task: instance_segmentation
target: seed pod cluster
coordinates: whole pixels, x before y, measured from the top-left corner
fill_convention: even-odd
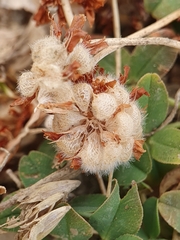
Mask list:
[[[133,156],[138,160],[144,151],[142,147],[143,142],[142,129],[143,116],[135,100],[131,98],[130,94],[119,80],[109,75],[105,74],[99,69],[95,65],[91,51],[93,47],[98,53],[98,48],[102,49],[102,42],[93,46],[87,41],[81,39],[75,44],[67,36],[62,42],[54,36],[52,36],[38,41],[32,47],[32,54],[33,64],[30,72],[24,72],[19,79],[19,89],[22,95],[26,97],[30,97],[35,94],[38,102],[38,107],[51,115],[48,125],[50,132],[46,136],[54,141],[57,147],[61,160],[67,160],[71,161],[71,167],[76,168],[81,167],[83,171],[93,173],[107,174],[121,164],[127,163]],[[71,42],[72,47],[69,48]]]

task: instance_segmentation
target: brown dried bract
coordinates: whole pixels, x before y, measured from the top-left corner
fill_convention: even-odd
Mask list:
[[[130,67],[128,66],[124,66],[124,75],[120,74],[119,80],[120,84],[125,84],[128,78],[129,70],[130,72]]]
[[[36,26],[37,26],[49,23],[50,21],[48,13],[47,8],[46,6],[40,6],[37,13],[33,16],[33,20],[37,21],[36,22]]]
[[[31,102],[35,97],[35,93],[33,96],[29,97],[21,97],[17,98],[13,103],[12,102],[10,106],[12,107],[17,106],[23,105],[24,107],[31,103]]]
[[[121,112],[122,111],[126,108],[128,108],[132,106],[129,104],[122,104],[120,105],[119,105],[114,113],[113,112],[113,117],[115,117],[117,113]]]
[[[141,96],[145,95],[149,97],[151,95],[143,88],[136,87],[131,91],[130,95],[130,99],[132,100],[136,100],[140,98]]]
[[[60,1],[56,0],[41,0],[40,4],[41,4],[37,12],[34,16],[33,18],[36,22],[36,24],[37,26],[49,23],[51,20],[50,14],[48,8],[49,7],[53,7],[51,6],[57,7],[57,13],[59,20],[59,25],[62,26],[66,23],[65,17],[64,15]]]
[[[93,87],[93,92],[96,94],[100,93],[105,92],[110,88],[113,88],[116,83],[116,80],[111,81],[106,83],[105,80],[101,80],[97,78],[98,79],[96,79],[91,83],[92,89]]]
[[[39,107],[41,109],[51,109],[49,110],[56,108],[71,110],[72,108],[73,102],[69,101],[68,102],[62,103],[52,103],[48,102],[50,103],[40,104]]]
[[[73,62],[73,63],[66,66],[63,72],[63,77],[66,77],[71,78],[71,79],[73,82],[77,80],[80,76],[80,75],[77,69],[82,65],[78,62],[76,61]]]
[[[58,23],[55,22],[54,17],[50,17],[49,15],[49,17],[51,21],[51,26],[50,26],[52,34],[54,35],[52,36],[55,36],[60,39],[62,34],[61,27]]]
[[[86,48],[88,48],[90,53],[93,55],[95,55],[99,52],[108,47],[108,45],[105,41],[105,37],[104,39],[102,39],[96,42],[92,43],[91,43],[88,41],[85,42],[84,40],[83,43],[84,44]]]
[[[75,15],[72,22],[70,27],[66,33],[65,37],[66,39],[65,45],[69,53],[73,51],[74,47],[79,43],[80,39],[87,40],[89,40],[91,37],[86,32],[82,30],[82,26],[83,27],[86,20],[86,17],[82,14],[78,15]]]
[[[139,160],[143,153],[147,151],[143,149],[143,146],[144,140],[135,140],[133,148],[133,153],[136,160]]]
[[[74,0],[71,2],[75,2],[82,5],[84,7],[86,16],[87,16],[88,21],[91,27],[92,27],[93,24],[95,19],[95,10],[103,6],[104,6],[105,2],[105,0],[90,0],[92,1],[86,0]]]
[[[43,131],[44,135],[45,138],[49,140],[55,141],[59,139],[62,135],[63,135],[65,134],[60,134],[53,132],[51,132]]]
[[[75,169],[73,170],[78,170],[81,166],[81,158],[73,158],[71,162],[70,168]]]

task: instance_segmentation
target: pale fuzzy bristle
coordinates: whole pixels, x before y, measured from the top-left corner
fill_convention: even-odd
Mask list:
[[[85,141],[85,142],[81,150],[78,154],[77,156],[81,158],[82,162],[82,166],[81,164],[82,169],[86,172],[94,173],[97,172],[101,172],[103,162],[102,155],[102,147],[100,141],[99,135],[95,132],[94,132],[90,134]]]
[[[117,107],[118,106],[116,101],[114,97],[111,95],[107,93],[98,93],[100,94],[94,95],[92,103],[92,109],[91,109],[94,115],[98,120],[103,121],[109,119],[115,111]]]
[[[23,73],[22,74],[19,78],[18,81],[18,89],[21,93],[23,96],[27,97],[31,97],[36,91],[38,87],[38,83],[37,79],[35,79],[32,73],[33,72],[28,71]]]
[[[84,74],[91,71],[94,67],[95,66],[94,64],[92,55],[88,52],[90,51],[82,44],[80,43],[78,44],[77,44],[73,50],[74,51],[69,54],[68,61],[69,63],[73,63],[74,61],[78,61],[76,62],[80,63],[80,68],[79,66],[78,70],[80,74]]]
[[[75,102],[77,105],[81,110],[81,111],[86,112],[88,111],[89,105],[92,98],[93,91],[91,86],[89,84],[85,83],[78,83],[73,86],[73,90]]]
[[[114,118],[109,120],[106,125],[107,130],[109,130],[111,132],[117,133],[120,137],[121,138],[126,138],[131,136],[133,132],[134,126],[133,120],[131,116],[125,112],[123,111],[118,113],[117,113],[115,117]]]
[[[112,94],[116,100],[118,104],[118,105],[125,104],[129,104],[130,100],[128,91],[123,87],[125,86],[120,85],[118,81],[117,82],[113,88],[109,88],[109,91],[108,92]]]
[[[64,114],[55,114],[54,117],[53,126],[53,130],[56,132],[62,132],[67,131],[73,127],[80,125],[87,119],[78,112],[70,111],[68,111]]]

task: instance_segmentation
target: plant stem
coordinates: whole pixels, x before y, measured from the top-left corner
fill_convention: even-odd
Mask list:
[[[131,38],[133,39],[127,38],[109,38],[105,39],[105,41],[109,46],[94,56],[94,61],[96,65],[102,58],[115,51],[119,48],[121,48],[125,46],[131,46],[142,45],[140,46],[147,45],[161,45],[171,47],[176,49],[180,49],[180,42],[176,40],[169,39],[169,38],[156,37],[153,37],[149,38]],[[94,43],[100,40],[98,39],[94,40],[91,40],[91,43]]]
[[[120,38],[121,34],[120,23],[120,17],[118,9],[118,4],[117,0],[112,0],[112,4],[113,18],[114,35],[115,38]],[[121,50],[122,49],[118,48],[115,53],[116,72],[116,76],[118,76],[120,74],[121,70]]]
[[[96,177],[99,184],[100,189],[103,195],[106,195],[106,187],[105,187],[103,179],[101,175],[100,174],[96,174]]]
[[[138,31],[128,36],[128,38],[133,38],[142,37],[146,36],[159,29],[163,27],[180,17],[180,9],[177,10],[173,12],[161,19],[157,21],[149,26]]]
[[[10,155],[10,153],[7,149],[0,147],[0,151],[4,152],[0,154],[0,172],[2,170],[7,163],[9,159]]]
[[[21,189],[22,188],[22,184],[20,180],[17,176],[11,169],[7,169],[6,171],[7,175],[11,178],[18,188]]]
[[[71,7],[69,0],[61,0],[61,3],[65,17],[67,22],[70,27],[71,24],[73,19],[73,15]]]
[[[106,197],[109,197],[111,193],[112,187],[113,171],[112,170],[109,174],[108,179],[108,183]]]

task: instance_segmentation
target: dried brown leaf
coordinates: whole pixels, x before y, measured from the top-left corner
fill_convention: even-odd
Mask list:
[[[42,239],[46,236],[56,227],[59,222],[70,209],[72,207],[68,206],[64,206],[59,208],[58,208],[44,215],[36,220],[37,222],[32,228],[30,231],[29,238],[27,239],[32,240],[37,239],[41,240]],[[28,238],[23,238],[24,240]]]
[[[63,181],[48,182],[50,183],[43,184],[38,187],[32,192],[27,193],[24,195],[22,194],[16,201],[22,204],[28,204],[33,203],[40,202],[44,200],[48,197],[57,193],[58,192],[64,193],[68,194],[69,193],[75,189],[80,185],[80,181],[76,180],[61,180]]]
[[[179,190],[180,188],[180,167],[178,167],[174,169],[166,174],[162,180],[159,187],[159,194],[161,195],[166,192],[168,191],[175,190]]]

